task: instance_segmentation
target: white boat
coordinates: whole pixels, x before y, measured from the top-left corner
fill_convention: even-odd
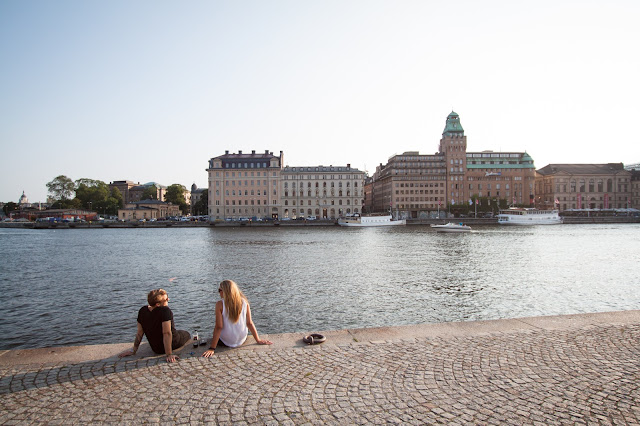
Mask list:
[[[406,225],[406,220],[393,220],[392,215],[376,216],[365,216],[355,215],[341,218],[337,221],[340,226],[355,227],[364,227],[385,226],[402,225]]]
[[[467,225],[460,223],[458,224],[449,222],[449,223],[441,225],[432,224],[430,228],[434,228],[438,232],[443,232],[460,233],[471,232],[471,227]]]
[[[498,218],[498,224],[503,225],[549,225],[562,224],[563,221],[559,214],[558,210],[538,210],[534,208],[517,208],[513,207],[506,210],[501,210],[497,216]]]

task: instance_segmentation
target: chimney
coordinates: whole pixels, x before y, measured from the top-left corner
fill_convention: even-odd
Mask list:
[[[267,154],[268,156],[269,152],[268,150],[267,150],[265,150],[265,154]]]
[[[255,154],[255,150],[252,150],[252,154]]]
[[[238,154],[241,155],[242,153],[241,149],[240,151],[239,149]]]
[[[229,151],[227,150],[225,150],[225,155],[228,155],[229,153]]]
[[[350,169],[350,163],[347,163],[347,168]]]

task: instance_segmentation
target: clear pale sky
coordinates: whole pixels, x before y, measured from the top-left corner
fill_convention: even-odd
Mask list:
[[[459,113],[470,151],[528,151],[539,169],[550,163],[640,163],[640,149],[635,125],[640,117],[640,1],[549,1],[307,1],[25,1],[0,1],[0,201],[17,201],[24,189],[31,202],[46,201],[46,183],[61,174],[75,179],[124,180],[207,186],[207,160],[228,151],[283,151],[286,166],[347,165],[374,172],[377,165],[406,150],[435,154],[449,112]]]

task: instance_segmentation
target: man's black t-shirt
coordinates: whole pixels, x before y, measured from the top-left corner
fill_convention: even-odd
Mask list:
[[[162,327],[162,323],[166,321],[171,321],[171,329],[173,337],[177,336],[172,313],[170,308],[166,306],[155,307],[151,312],[147,306],[144,306],[139,310],[138,315],[137,322],[141,324],[148,341],[152,349],[156,353],[161,354],[165,353],[163,342]]]

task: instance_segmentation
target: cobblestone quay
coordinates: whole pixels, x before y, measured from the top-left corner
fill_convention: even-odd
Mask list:
[[[0,355],[0,424],[62,423],[184,423],[255,424],[357,424],[382,423],[431,424],[640,424],[640,311],[622,312],[335,331],[326,333],[327,343],[305,347],[301,334],[269,335],[274,346],[258,346],[251,339],[240,349],[221,349],[210,360],[200,357],[205,347],[184,346],[179,363],[169,364],[143,346],[135,358],[118,359],[117,354],[131,344],[7,351]]]

